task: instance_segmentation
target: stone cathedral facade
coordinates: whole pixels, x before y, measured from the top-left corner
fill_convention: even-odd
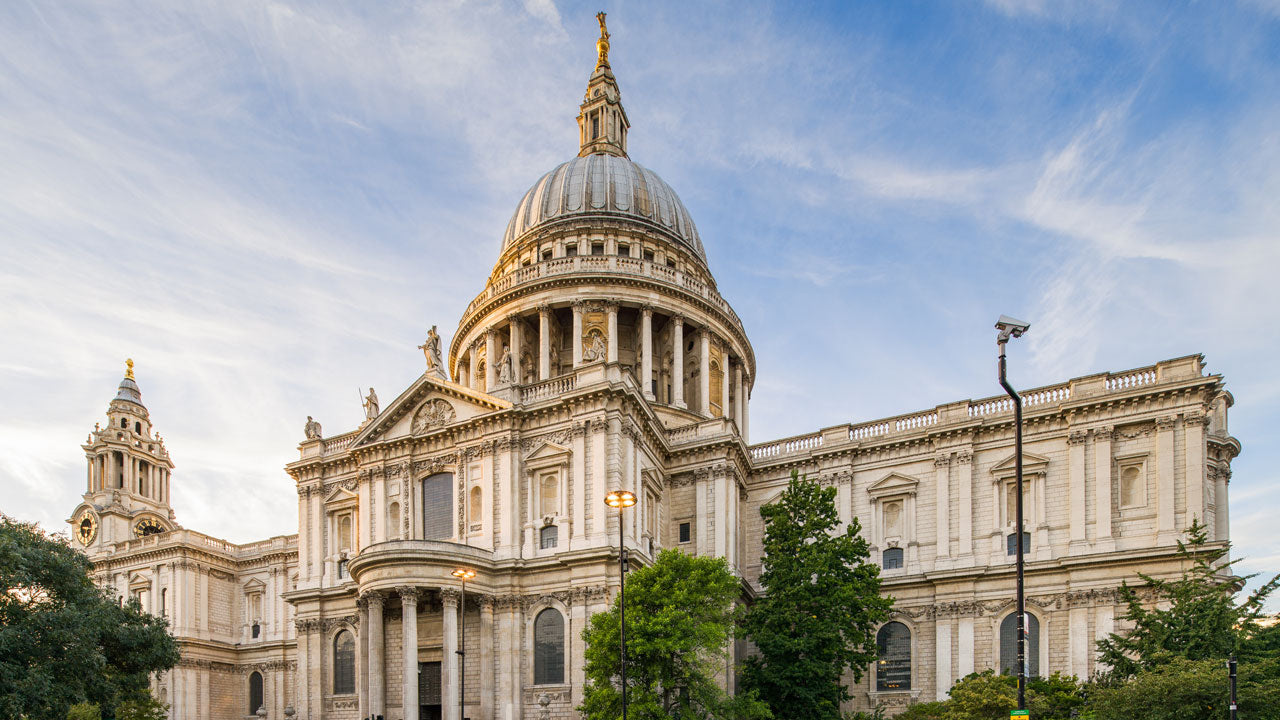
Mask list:
[[[484,290],[468,305],[446,350],[433,329],[423,347],[427,371],[384,407],[371,392],[361,426],[328,435],[310,417],[289,474],[297,487],[298,533],[238,546],[180,526],[170,506],[172,459],[150,419],[131,368],[86,444],[87,489],[70,518],[73,535],[93,561],[99,582],[168,620],[183,649],[180,664],[154,681],[174,720],[246,718],[261,706],[271,718],[514,720],[573,717],[582,697],[583,629],[591,614],[607,609],[618,589],[618,522],[633,566],[649,563],[662,548],[723,557],[742,579],[744,602],[761,593],[762,506],[776,499],[794,468],[836,488],[841,518],[859,518],[896,607],[878,636],[881,656],[854,689],[854,709],[943,698],[953,682],[971,671],[1013,664],[1013,413],[1008,399],[960,400],[912,413],[751,444],[749,403],[757,366],[745,327],[718,289],[693,219],[669,185],[627,156],[628,121],[610,65],[603,21],[598,60],[578,116],[580,153],[539,178],[519,202]],[[1195,519],[1207,525],[1215,542],[1227,543],[1229,464],[1241,448],[1226,428],[1231,396],[1197,354],[1127,371],[1090,375],[1024,393],[1027,567],[1031,671],[1086,675],[1095,669],[1093,641],[1118,627],[1117,586],[1137,573],[1176,574],[1175,542]],[[602,503],[606,491],[630,489],[639,502],[621,514]],[[733,688],[740,645],[724,668],[723,681]],[[455,568],[474,569],[463,599]]]

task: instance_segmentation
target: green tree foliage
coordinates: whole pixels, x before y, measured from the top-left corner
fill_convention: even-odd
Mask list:
[[[1127,682],[1099,685],[1090,691],[1089,706],[1095,720],[1220,720],[1227,717],[1228,697],[1228,675],[1225,663],[1219,660],[1204,660],[1194,661],[1179,657],[1170,657],[1157,667],[1139,672]],[[1280,670],[1276,666],[1277,660],[1269,660],[1264,663],[1240,667],[1238,682],[1239,717],[1254,720],[1275,720],[1280,717]]]
[[[1099,659],[1112,668],[1112,677],[1118,680],[1131,678],[1140,671],[1154,668],[1179,656],[1189,660],[1224,659],[1238,651],[1247,639],[1260,633],[1258,624],[1266,599],[1280,584],[1280,574],[1265,583],[1238,605],[1234,597],[1244,582],[1254,576],[1235,578],[1229,576],[1231,562],[1223,562],[1227,548],[1209,546],[1206,528],[1196,520],[1187,531],[1187,540],[1178,542],[1178,554],[1187,566],[1180,578],[1172,580],[1160,579],[1143,574],[1138,575],[1154,593],[1156,601],[1168,603],[1167,609],[1150,606],[1139,599],[1137,592],[1126,583],[1121,587],[1121,597],[1127,608],[1123,619],[1134,625],[1125,635],[1113,634],[1098,642]]]
[[[91,563],[61,538],[48,535],[35,526],[0,517],[0,717],[63,720],[73,704],[86,702],[101,706],[104,718],[113,719],[119,702],[145,699],[150,674],[171,668],[178,660],[176,645],[167,632],[164,621],[141,612],[136,604],[118,605],[90,581]]]
[[[817,720],[840,718],[840,704],[851,697],[841,678],[849,668],[857,681],[876,656],[875,630],[887,617],[893,599],[881,597],[878,567],[868,562],[869,549],[856,518],[840,532],[835,488],[826,488],[793,472],[788,487],[775,502],[760,509],[765,525],[763,571],[760,580],[767,594],[750,609],[743,626],[760,653],[747,659],[744,670],[745,686],[756,691],[778,718]]]
[[[628,717],[634,720],[690,720],[719,719],[752,720],[769,718],[768,710],[749,692],[732,697],[719,686],[716,678],[726,671],[727,647],[732,638],[740,585],[722,558],[692,557],[676,550],[664,550],[652,566],[629,573],[626,582],[626,617]],[[619,643],[619,605],[616,600],[608,612],[594,614],[582,635],[586,643],[584,702],[578,709],[589,720],[616,720],[621,714]]]
[[[1017,707],[1016,677],[1008,675],[999,675],[991,669],[961,678],[949,692],[949,700],[942,702],[919,703],[898,716],[896,720],[1008,720],[1009,711]],[[1069,720],[1085,708],[1084,690],[1075,678],[1056,673],[1048,678],[1028,678],[1027,702],[1031,717],[1037,720]]]

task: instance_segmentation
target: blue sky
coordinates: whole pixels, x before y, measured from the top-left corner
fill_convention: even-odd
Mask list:
[[[0,479],[3,511],[58,529],[83,492],[84,460],[77,446],[113,397],[126,357],[134,357],[145,400],[177,463],[172,494],[182,524],[239,542],[294,530],[296,497],[282,466],[294,457],[306,414],[336,433],[360,421],[359,389],[373,385],[389,400],[423,370],[419,344],[432,323],[448,340],[466,303],[482,289],[516,200],[542,173],[576,153],[576,112],[593,60],[597,9],[609,11],[613,63],[632,124],[630,155],[675,186],[697,222],[721,290],[743,318],[759,358],[751,425],[756,441],[995,394],[992,321],[1003,312],[1031,320],[1032,331],[1012,347],[1011,376],[1023,388],[1202,351],[1236,397],[1230,429],[1245,445],[1232,478],[1232,531],[1246,570],[1280,570],[1280,543],[1270,521],[1280,510],[1280,372],[1280,2],[872,2],[812,4],[733,2],[443,2],[357,3],[186,0],[170,3],[0,3],[0,337]]]

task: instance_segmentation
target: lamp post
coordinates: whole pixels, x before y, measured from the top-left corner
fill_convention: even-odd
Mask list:
[[[625,628],[625,576],[627,560],[627,555],[623,539],[623,509],[636,505],[636,496],[632,492],[624,490],[610,491],[605,497],[605,504],[618,510],[619,559],[620,575],[620,595],[619,599],[620,619],[620,668],[622,715],[622,720],[626,720],[627,714],[626,653]]]
[[[458,702],[459,712],[458,720],[464,720],[465,670],[465,597],[467,580],[475,577],[476,573],[472,568],[457,568],[450,573],[461,580],[461,594],[459,606],[459,629],[460,637],[457,653],[459,662],[458,685],[459,698]]]
[[[1015,432],[1016,517],[1015,522],[1016,564],[1017,660],[1018,664],[1017,699],[1019,710],[1026,710],[1025,694],[1027,670],[1026,643],[1027,638],[1026,627],[1024,584],[1024,526],[1022,432],[1022,405],[1020,397],[1006,379],[1006,346],[1010,337],[1018,338],[1029,329],[1029,324],[1002,314],[995,326],[999,331],[998,340],[998,371],[1000,384],[1013,401]]]

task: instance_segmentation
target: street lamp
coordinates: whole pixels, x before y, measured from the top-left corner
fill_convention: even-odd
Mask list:
[[[622,714],[622,720],[626,720],[627,714],[627,702],[625,624],[625,576],[627,560],[627,555],[623,540],[623,509],[636,505],[636,497],[634,493],[624,490],[610,491],[605,498],[605,504],[618,510],[619,556],[620,578],[620,595],[619,599],[620,617],[620,654]]]
[[[459,647],[456,653],[459,657],[458,689],[460,698],[458,702],[459,710],[458,720],[464,720],[465,668],[465,590],[467,580],[474,578],[477,573],[471,568],[457,568],[450,573],[461,580],[461,595],[459,609],[459,630],[460,634]]]
[[[1024,583],[1024,533],[1022,430],[1022,403],[1019,395],[1006,379],[1006,346],[1009,339],[1019,337],[1029,329],[1029,324],[1002,314],[995,326],[999,331],[997,342],[999,383],[1012,399],[1015,417],[1015,443],[1016,513],[1015,526],[1016,548],[1017,642],[1018,679],[1017,684],[1018,710],[1026,710],[1025,692],[1027,669],[1026,644],[1026,625]]]

